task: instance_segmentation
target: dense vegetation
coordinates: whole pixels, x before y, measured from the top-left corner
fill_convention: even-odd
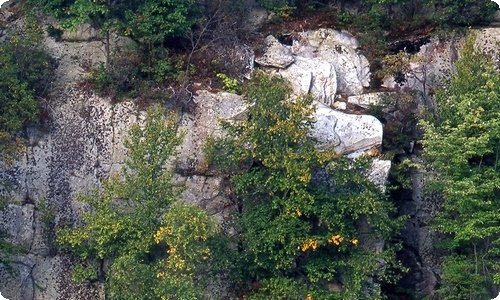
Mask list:
[[[173,170],[165,167],[182,139],[173,115],[164,118],[163,110],[156,105],[149,109],[146,124],[133,126],[126,144],[129,156],[122,171],[103,183],[101,189],[81,194],[78,199],[86,204],[80,221],[58,230],[59,251],[70,251],[81,260],[73,273],[74,281],[104,283],[107,299],[205,299],[221,278],[232,295],[248,299],[380,299],[380,285],[394,282],[401,267],[395,259],[396,244],[391,241],[404,218],[395,216],[394,202],[366,177],[370,162],[368,156],[352,160],[337,156],[330,150],[318,151],[308,133],[313,124],[311,96],[300,95],[292,100],[290,87],[281,79],[257,74],[241,88],[241,67],[230,60],[221,61],[213,54],[217,46],[234,45],[227,41],[244,39],[238,2],[230,0],[162,0],[138,1],[28,0],[28,3],[55,17],[63,29],[74,29],[86,21],[100,30],[106,46],[106,62],[89,68],[89,84],[98,91],[112,97],[155,98],[151,91],[174,84],[184,88],[200,74],[219,79],[219,87],[244,94],[249,108],[249,119],[235,124],[226,123],[227,138],[211,140],[207,147],[211,170],[228,178],[236,210],[231,223],[222,228],[200,208],[181,203],[179,193],[183,189],[172,182]],[[436,94],[438,114],[423,121],[425,154],[432,191],[442,195],[444,202],[434,227],[445,236],[442,247],[445,253],[440,299],[489,299],[499,283],[499,240],[498,171],[500,142],[499,115],[500,76],[486,57],[473,49],[473,37],[469,37],[449,86]],[[387,40],[405,34],[425,35],[432,31],[480,24],[491,19],[496,5],[490,1],[382,0],[359,0],[357,14],[349,10],[349,1],[259,0],[260,4],[274,12],[279,22],[290,22],[312,11],[325,13],[333,18],[335,27],[351,29],[371,52],[375,67],[384,67],[387,74],[405,71],[374,56],[392,51]],[[41,29],[31,15],[27,15],[27,27],[0,45],[0,161],[9,163],[22,148],[22,132],[26,124],[39,121],[40,103],[46,95],[55,61],[39,47]],[[2,233],[0,243],[0,263],[8,263],[12,255],[22,250],[6,242]],[[112,34],[131,37],[136,43],[128,48],[112,49],[110,38]],[[408,141],[400,135],[403,129],[386,126],[395,130],[385,146],[396,150]],[[400,97],[413,104],[411,92]],[[51,26],[48,31],[57,37],[58,30]],[[380,246],[377,252],[370,248],[376,243]]]
[[[436,230],[446,235],[442,247],[447,250],[447,255],[443,263],[443,282],[440,292],[444,299],[488,299],[496,295],[496,284],[500,284],[500,205],[499,200],[500,160],[500,74],[495,70],[491,59],[474,48],[475,35],[470,35],[466,41],[461,58],[456,65],[456,72],[447,88],[437,93],[436,100],[439,114],[434,118],[421,123],[426,132],[422,141],[425,147],[425,157],[433,171],[428,173],[431,190],[440,192],[445,201],[435,221]]]
[[[335,155],[333,151],[316,149],[314,139],[308,134],[312,128],[314,107],[311,96],[305,95],[291,100],[292,89],[281,78],[258,75],[248,85],[247,96],[249,120],[236,124],[226,124],[229,137],[214,142],[210,152],[214,163],[230,176],[235,194],[238,211],[235,216],[235,227],[239,233],[235,242],[238,246],[237,258],[230,274],[240,293],[246,295],[248,299],[348,299],[354,297],[376,298],[379,292],[375,287],[381,282],[393,279],[388,273],[394,261],[392,249],[385,247],[378,252],[370,249],[373,243],[380,242],[393,234],[398,222],[390,217],[394,208],[378,187],[366,178],[371,161],[363,157],[352,161]],[[337,294],[327,287],[336,284],[340,287]]]

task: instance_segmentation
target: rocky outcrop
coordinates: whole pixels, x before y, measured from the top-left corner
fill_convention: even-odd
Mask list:
[[[359,52],[359,44],[353,36],[348,33],[329,29],[321,29],[314,31],[300,32],[291,36],[293,41],[291,46],[280,44],[278,40],[270,35],[266,40],[268,45],[263,55],[256,58],[256,62],[263,66],[279,68],[270,72],[275,72],[288,79],[297,94],[311,93],[317,100],[331,106],[334,102],[336,95],[358,95],[363,93],[364,89],[369,86],[370,72],[370,66],[368,60]]]
[[[285,68],[291,65],[295,60],[290,48],[283,45],[273,36],[269,36],[264,40],[266,48],[264,54],[260,56],[255,58],[255,62],[262,66],[267,67]]]
[[[11,235],[11,241],[24,247],[27,253],[15,258],[13,264],[18,276],[11,276],[4,266],[0,266],[0,291],[9,299],[36,300],[81,299],[103,299],[102,286],[96,283],[79,285],[72,282],[68,275],[77,261],[70,254],[55,249],[53,231],[54,226],[76,222],[82,205],[76,199],[76,194],[97,186],[111,174],[121,169],[126,155],[123,143],[131,124],[144,122],[145,112],[133,101],[113,103],[108,99],[96,96],[90,91],[82,91],[75,85],[84,74],[83,65],[104,61],[103,44],[98,41],[74,42],[57,42],[50,37],[43,41],[44,45],[59,62],[51,90],[50,100],[41,103],[48,116],[41,126],[28,128],[28,145],[26,153],[11,167],[0,169],[0,179],[9,183],[11,188],[0,190],[1,196],[10,196],[17,200],[0,213],[0,229]],[[317,121],[312,133],[319,141],[318,147],[333,147],[338,153],[346,154],[378,148],[382,139],[382,125],[374,117],[341,113],[321,103],[332,104],[337,94],[359,94],[368,83],[367,61],[358,51],[357,42],[347,33],[330,30],[297,34],[293,46],[283,45],[273,38],[267,38],[267,55],[255,60],[261,65],[276,69],[282,76],[289,78],[297,94],[310,93],[320,102],[314,116]],[[197,109],[189,113],[178,112],[179,126],[185,134],[184,142],[178,149],[179,155],[172,164],[178,172],[174,180],[187,186],[182,195],[184,201],[198,204],[223,224],[230,212],[232,203],[225,191],[227,182],[221,177],[203,173],[205,165],[203,147],[208,137],[221,135],[220,120],[238,121],[246,118],[246,108],[242,96],[226,93],[212,93],[200,90],[193,97]],[[372,179],[377,185],[385,183],[388,167],[387,162],[375,161]],[[88,35],[76,33],[72,36],[65,35],[63,39],[93,39],[97,33],[88,31]],[[113,46],[131,42],[126,39],[116,39]],[[165,96],[165,103],[169,104],[169,98]]]
[[[308,58],[315,57],[319,58],[330,64],[334,67],[337,74],[337,94],[348,95],[354,95],[363,93],[364,89],[369,86],[370,76],[370,64],[366,58],[359,50],[360,44],[352,35],[347,32],[330,29],[320,29],[315,31],[309,31],[298,33],[297,37],[292,46],[293,52],[295,55]]]
[[[359,95],[349,96],[347,99],[347,103],[353,104],[363,108],[369,108],[373,106],[380,106],[386,104],[385,99],[386,101],[389,95],[390,97],[390,93],[386,92],[378,92],[374,93],[370,93]]]
[[[442,83],[447,81],[454,72],[455,68],[455,62],[459,59],[464,37],[462,36],[449,37],[451,38],[436,37],[431,39],[430,42],[421,46],[417,54],[419,58],[410,64],[408,72],[404,74],[405,82],[397,83],[393,77],[388,77],[384,79],[384,86],[393,89],[402,89],[407,88],[413,90],[418,90],[422,92],[426,95],[431,94],[441,87]],[[498,51],[498,43],[500,43],[500,28],[494,27],[474,30],[476,37],[476,47],[493,58],[495,65],[499,65],[500,59],[496,54]]]
[[[320,103],[317,103],[317,109],[314,115],[315,123],[312,135],[317,139],[319,148],[328,148],[333,147],[336,152],[340,154],[347,154],[355,152],[364,151],[379,147],[382,143],[383,129],[382,124],[375,117],[367,115],[352,115],[343,113],[332,109]]]

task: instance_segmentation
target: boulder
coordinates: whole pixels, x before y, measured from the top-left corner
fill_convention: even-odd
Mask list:
[[[255,62],[262,66],[267,67],[285,68],[289,66],[293,63],[295,59],[291,52],[290,47],[281,44],[276,38],[272,36],[268,36],[265,41],[266,48],[263,55],[255,58]]]
[[[338,154],[347,154],[359,151],[363,151],[379,147],[382,143],[383,129],[381,122],[373,116],[365,115],[356,115],[348,114],[334,110],[323,104],[318,102],[316,110],[314,114],[315,124],[311,134],[317,139],[319,148],[322,149],[332,147]]]
[[[292,46],[293,54],[307,58],[316,57],[333,65],[337,76],[337,94],[352,95],[357,95],[363,93],[364,88],[369,86],[370,76],[370,66],[369,62],[366,58],[359,50],[359,43],[352,35],[344,31],[339,31],[331,29],[318,29],[320,30],[302,32],[297,34],[297,39]]]
[[[333,104],[337,89],[337,78],[334,66],[327,61],[317,58],[310,58],[296,57],[295,61],[292,65],[285,69],[277,71],[279,74],[290,81],[294,90],[297,95],[310,93],[316,100],[328,105]]]

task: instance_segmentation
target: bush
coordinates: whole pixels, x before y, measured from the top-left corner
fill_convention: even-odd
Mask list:
[[[247,91],[248,120],[232,124],[225,124],[227,138],[211,142],[212,149],[208,157],[221,165],[221,171],[228,173],[238,207],[235,225],[238,230],[235,243],[238,247],[238,255],[230,274],[236,289],[253,299],[341,299],[356,298],[362,295],[365,288],[369,288],[366,278],[370,275],[384,281],[391,277],[379,268],[380,259],[387,262],[387,268],[394,262],[393,253],[387,248],[379,254],[369,251],[361,245],[391,234],[397,223],[386,214],[394,209],[384,195],[366,176],[370,161],[365,157],[352,161],[335,155],[330,148],[320,152],[315,146],[315,141],[309,134],[314,122],[312,115],[314,108],[311,96],[303,96],[290,100],[292,89],[282,78],[258,75],[250,81]],[[333,282],[342,282],[342,293],[328,291],[327,285]],[[368,224],[366,230],[362,232],[359,226]]]

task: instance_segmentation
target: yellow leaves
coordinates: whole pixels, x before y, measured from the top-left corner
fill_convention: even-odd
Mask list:
[[[337,234],[332,236],[326,241],[330,244],[334,244],[336,246],[340,246],[344,241],[346,239],[339,234]],[[355,246],[359,243],[358,239],[352,239],[351,238],[350,243]]]
[[[299,208],[296,208],[296,212],[299,217],[302,216],[302,213]]]
[[[299,245],[299,249],[303,252],[305,252],[309,250],[309,249],[316,250],[318,246],[318,240],[308,239],[305,243],[300,246]]]
[[[328,238],[328,242],[329,244],[333,244],[337,246],[338,246],[342,243],[344,239],[341,235],[337,234],[338,235],[333,235],[329,240]]]
[[[305,299],[306,300],[312,300],[313,299],[311,295],[311,294],[308,293]]]

